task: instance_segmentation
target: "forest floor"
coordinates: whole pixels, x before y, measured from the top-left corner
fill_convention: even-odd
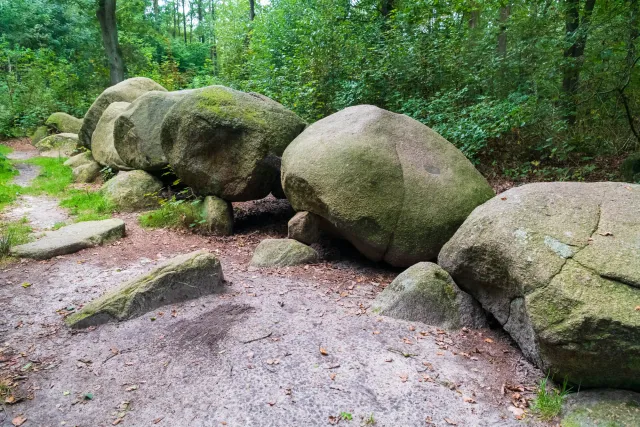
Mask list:
[[[542,374],[525,359],[511,340],[498,329],[444,331],[428,325],[372,315],[366,312],[375,297],[399,272],[367,261],[348,248],[333,245],[325,253],[329,261],[302,267],[252,270],[247,266],[257,243],[268,237],[286,237],[286,223],[292,212],[287,202],[270,199],[239,204],[234,236],[214,237],[173,230],[140,228],[136,214],[115,214],[126,222],[127,237],[111,244],[44,261],[19,260],[0,267],[0,389],[5,394],[0,426],[107,426],[111,425],[220,426],[313,426],[318,425],[435,426],[522,425],[517,407],[532,397]],[[78,331],[69,330],[63,323],[64,316],[120,283],[148,271],[170,257],[199,249],[212,250],[221,260],[226,281],[225,292],[166,307],[131,320]],[[47,216],[66,213],[55,205],[56,199],[23,197],[5,211],[5,216],[23,214],[37,230],[48,228]],[[28,183],[33,171],[22,167],[16,180]],[[527,413],[523,416],[528,425],[547,425]],[[14,158],[28,157],[22,150],[12,153]]]

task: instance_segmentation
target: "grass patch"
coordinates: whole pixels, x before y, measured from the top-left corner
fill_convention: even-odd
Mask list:
[[[13,202],[17,197],[20,187],[14,184],[11,184],[13,177],[17,175],[18,171],[13,166],[10,160],[5,156],[13,150],[9,147],[0,144],[0,210],[4,209],[5,206]]]
[[[109,218],[115,209],[115,205],[108,201],[101,192],[96,192],[76,190],[71,190],[68,197],[64,198],[60,203],[60,206],[69,209],[71,215],[76,217],[74,221],[78,222],[97,220],[101,220]]]
[[[146,228],[195,228],[201,225],[202,221],[202,211],[201,201],[172,200],[164,203],[160,208],[143,214],[139,216],[139,221],[140,225]]]
[[[25,191],[31,194],[38,194],[45,193],[54,196],[61,195],[65,190],[73,181],[73,176],[71,168],[63,165],[67,158],[53,158],[39,157],[30,159],[25,162],[39,166],[41,169],[40,173]]]
[[[12,148],[5,145],[0,144],[0,155],[6,156],[8,154],[12,152],[13,152],[13,150]]]
[[[32,229],[29,225],[27,218],[23,218],[18,221],[0,223],[0,258],[4,258],[9,255],[11,247],[30,242]]]
[[[562,407],[564,401],[571,390],[568,386],[568,381],[566,377],[560,389],[550,387],[550,391],[547,389],[549,377],[548,376],[541,380],[538,387],[537,394],[531,405],[532,410],[545,420],[549,420],[560,414]]]

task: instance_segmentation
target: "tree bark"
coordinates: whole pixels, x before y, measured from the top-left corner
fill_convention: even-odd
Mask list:
[[[182,0],[182,4],[183,22],[183,27],[184,43],[187,44],[187,40],[186,23],[185,3],[185,0]]]
[[[382,17],[386,20],[389,16],[394,6],[394,0],[381,0],[380,5],[380,13]]]
[[[255,18],[255,0],[249,0],[250,9],[249,13],[249,17],[250,21],[253,21]]]
[[[511,7],[509,3],[505,3],[500,9],[499,13],[500,29],[498,37],[498,48],[497,46],[498,54],[504,59],[507,54],[507,22],[510,15]]]
[[[158,24],[159,22],[159,7],[158,0],[153,0],[153,10],[155,23]]]
[[[589,26],[591,17],[596,1],[597,0],[586,0],[583,12],[580,18],[580,0],[566,0],[566,21],[565,25],[567,41],[572,44],[564,51],[565,63],[562,87],[566,102],[565,119],[571,126],[575,124],[577,119],[577,106],[576,97],[578,93],[578,88],[584,53],[586,45]]]
[[[121,50],[118,41],[118,37],[116,17],[116,0],[98,0],[98,8],[96,14],[100,24],[103,43],[109,64],[110,76],[110,84],[114,85],[124,80],[124,65]]]

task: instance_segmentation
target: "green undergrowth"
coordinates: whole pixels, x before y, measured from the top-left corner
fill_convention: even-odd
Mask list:
[[[6,155],[13,151],[11,148],[4,145],[0,145],[0,212],[7,205],[13,202],[17,197],[20,187],[11,183],[14,176],[18,174],[16,169]]]
[[[11,247],[29,242],[32,238],[31,234],[32,230],[27,219],[23,218],[17,221],[3,222],[0,223],[0,259],[6,258],[8,256]]]
[[[563,402],[571,391],[571,388],[568,387],[568,382],[566,377],[560,388],[548,387],[548,382],[549,378],[548,376],[541,380],[538,387],[537,394],[531,405],[532,410],[544,420],[549,420],[559,415],[562,409]]]
[[[69,213],[73,216],[76,222],[109,219],[116,208],[112,203],[107,200],[101,192],[94,192],[86,190],[71,190],[68,197],[64,198],[60,203],[61,207],[69,209]]]
[[[72,169],[64,165],[65,158],[55,158],[38,157],[24,161],[40,167],[40,173],[33,181],[30,186],[25,189],[25,192],[31,194],[47,194],[53,196],[59,196],[64,193],[66,189],[73,181]]]
[[[202,213],[202,202],[199,200],[177,200],[173,199],[164,202],[160,208],[143,214],[139,216],[139,221],[140,225],[146,228],[190,228],[192,229],[200,227],[203,222]]]

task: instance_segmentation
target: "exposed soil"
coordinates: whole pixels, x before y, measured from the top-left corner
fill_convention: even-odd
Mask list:
[[[432,326],[368,314],[372,300],[399,272],[363,259],[347,246],[327,241],[321,250],[331,255],[327,261],[303,267],[251,270],[247,266],[256,245],[266,237],[286,237],[286,223],[292,213],[287,201],[272,199],[235,204],[236,234],[229,237],[202,236],[183,231],[142,229],[135,214],[120,214],[127,227],[127,237],[111,244],[46,261],[21,260],[0,271],[0,378],[13,385],[9,400],[18,402],[5,405],[4,424],[20,415],[28,419],[24,426],[107,426],[111,425],[218,426],[287,426],[362,425],[372,416],[376,426],[435,426],[521,425],[509,408],[528,397],[542,374],[526,361],[510,339],[498,329],[442,331]],[[218,254],[227,280],[224,293],[169,306],[129,321],[71,332],[63,323],[63,317],[110,288],[150,270],[169,257],[203,248]],[[340,413],[352,415],[353,421],[341,420]],[[530,425],[541,424],[529,417]]]

